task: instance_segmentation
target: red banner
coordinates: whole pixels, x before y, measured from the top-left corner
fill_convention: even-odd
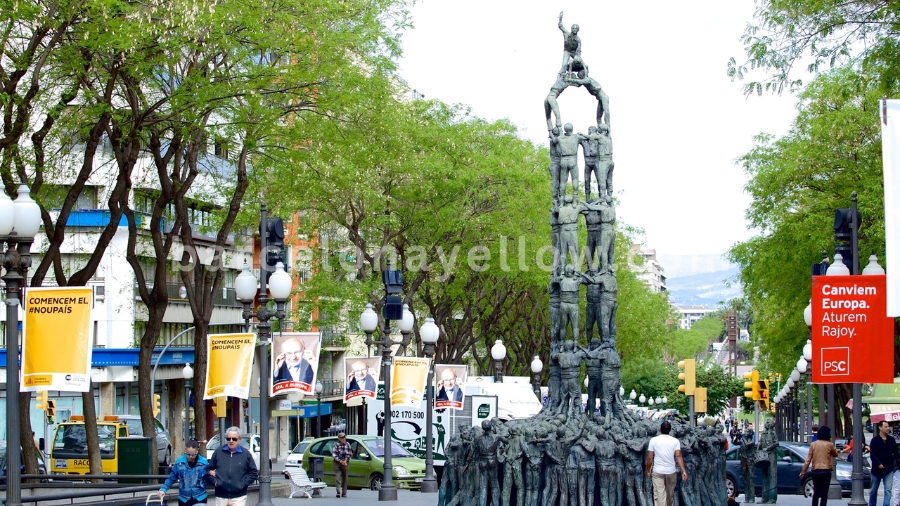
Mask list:
[[[886,303],[886,275],[858,275],[854,276],[813,276],[812,281],[812,311],[813,383],[892,383],[894,366],[893,357],[894,338],[893,333],[893,319],[887,316]]]

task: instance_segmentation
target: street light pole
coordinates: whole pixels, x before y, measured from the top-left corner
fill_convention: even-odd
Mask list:
[[[282,320],[285,315],[285,303],[290,294],[292,282],[289,274],[285,272],[283,263],[278,262],[270,280],[271,288],[267,290],[267,277],[263,271],[268,269],[267,220],[265,201],[260,208],[261,221],[260,232],[260,259],[261,275],[259,281],[259,308],[256,313],[252,312],[251,305],[256,294],[257,282],[245,260],[242,273],[235,279],[235,288],[236,294],[243,304],[242,316],[248,325],[251,318],[256,317],[258,321],[260,397],[260,444],[259,497],[258,506],[273,506],[271,499],[271,467],[269,445],[269,383],[271,379],[269,368],[269,342],[271,334],[271,325],[269,321],[272,317]],[[269,290],[276,303],[276,312],[268,310]],[[224,444],[224,433],[220,436]]]
[[[837,436],[835,427],[836,413],[836,407],[834,391],[834,384],[828,384],[826,393],[828,410],[827,413],[828,425],[831,429],[835,437]],[[836,253],[834,257],[834,262],[826,269],[825,276],[836,275],[849,275],[850,271],[844,263],[840,253]],[[828,499],[835,499],[839,500],[843,497],[841,487],[836,477],[836,472],[832,472],[828,493]],[[832,467],[836,470],[836,458],[832,457]]]
[[[324,388],[323,384],[318,379],[315,386],[315,390],[317,401],[317,409],[316,432],[318,438],[322,437],[321,422],[321,399]]]
[[[505,358],[507,350],[500,339],[497,339],[494,345],[491,349],[491,354],[494,361],[494,379],[495,383],[502,383],[503,379],[503,374],[502,363]]]
[[[28,271],[31,264],[30,248],[41,224],[40,208],[29,196],[30,191],[23,181],[18,190],[18,196],[14,203],[3,191],[0,191],[0,237],[5,237],[7,248],[3,261],[5,273],[2,277],[6,287],[6,344],[7,458],[8,463],[16,463],[7,466],[7,495],[6,506],[21,506],[21,471],[18,463],[22,461],[19,422],[19,349],[18,310],[20,303],[20,288],[24,288]]]
[[[543,363],[540,358],[539,355],[535,355],[531,363],[532,379],[533,388],[536,396],[541,403],[542,401],[542,397],[540,387],[540,374],[543,368]]]
[[[434,405],[434,390],[433,386],[434,366],[431,360],[434,355],[436,342],[439,338],[440,330],[435,324],[433,318],[426,318],[425,322],[420,329],[420,336],[424,345],[423,350],[424,355],[430,361],[426,386],[426,473],[421,485],[420,493],[437,493],[438,489],[433,470],[433,432],[432,421]]]
[[[184,433],[184,441],[185,445],[190,439],[190,391],[189,380],[193,378],[194,371],[188,362],[183,369],[182,374],[185,381],[185,390],[184,413],[183,425]]]

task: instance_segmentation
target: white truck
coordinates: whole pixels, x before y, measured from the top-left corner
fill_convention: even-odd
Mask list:
[[[504,421],[529,418],[540,412],[542,406],[529,384],[521,382],[494,383],[492,377],[469,377],[465,386],[465,397],[462,410],[436,409],[432,416],[432,425],[433,457],[435,466],[443,466],[445,458],[444,450],[451,437],[460,431],[481,423],[485,419],[497,417]],[[396,407],[392,408],[391,431],[393,440],[414,455],[424,459],[426,451],[426,404],[424,399],[419,410],[406,407]],[[384,421],[383,398],[383,384],[379,384],[378,395],[375,402],[368,403],[367,435],[383,436]]]

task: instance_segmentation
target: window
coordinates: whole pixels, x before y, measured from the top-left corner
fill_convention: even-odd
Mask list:
[[[227,141],[221,138],[217,138],[214,144],[214,152],[215,156],[222,158],[228,158],[228,150]]]

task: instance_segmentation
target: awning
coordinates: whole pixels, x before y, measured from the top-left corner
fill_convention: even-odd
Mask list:
[[[873,414],[870,416],[870,420],[873,425],[879,423],[883,421],[892,422],[900,421],[900,411],[892,411],[883,413]]]

